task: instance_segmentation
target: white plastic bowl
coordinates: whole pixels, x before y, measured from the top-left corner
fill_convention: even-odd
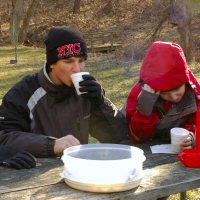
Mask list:
[[[68,148],[64,150],[64,153],[61,159],[64,162],[65,170],[63,174],[67,177],[82,183],[95,184],[121,184],[130,182],[134,180],[134,179],[138,180],[138,176],[141,180],[143,169],[143,163],[146,159],[142,150],[136,147],[126,145],[114,144],[86,144]]]

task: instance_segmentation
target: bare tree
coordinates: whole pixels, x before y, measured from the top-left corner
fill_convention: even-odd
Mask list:
[[[173,0],[172,3],[170,19],[170,23],[171,23],[176,26],[177,26],[177,29],[180,35],[180,37],[181,45],[183,49],[187,59],[189,62],[192,58],[192,36],[191,31],[192,13],[191,8],[186,0]]]
[[[23,15],[23,9],[24,1],[22,0],[12,0],[12,11],[10,19],[10,33],[11,41],[13,44],[17,44],[18,42],[19,30],[20,26],[20,22]]]
[[[73,13],[76,13],[80,12],[80,6],[81,0],[75,0],[74,3],[73,9]]]
[[[34,12],[38,2],[38,0],[30,0],[26,1],[22,0],[10,0],[7,2],[10,2],[11,6],[9,10],[10,10],[10,35],[11,43],[16,45],[19,43],[23,43],[26,37],[29,25],[30,20]]]
[[[24,14],[22,26],[21,26],[19,34],[19,42],[23,43],[26,37],[29,25],[30,20],[33,14],[38,2],[38,0],[32,0],[25,14]]]
[[[164,4],[161,4],[161,0],[156,0],[153,6],[155,6],[154,8],[155,12],[153,12],[159,20],[156,25],[149,38],[148,41],[154,41],[158,36],[161,30],[163,25],[167,20],[172,24],[177,27],[177,30],[180,36],[181,45],[184,51],[186,57],[189,62],[192,58],[192,40],[191,27],[192,15],[192,11],[189,5],[188,0],[173,0],[165,1]]]

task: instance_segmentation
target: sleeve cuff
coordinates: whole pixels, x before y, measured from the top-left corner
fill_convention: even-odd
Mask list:
[[[142,91],[139,96],[138,99],[138,105],[137,105],[140,112],[146,115],[150,115],[152,113],[153,109],[153,107],[155,103],[158,98],[159,94],[158,96],[157,94],[148,92],[149,91],[142,90]]]
[[[54,152],[54,146],[56,138],[50,137],[48,137],[47,140],[45,148],[46,150],[47,156],[51,157],[55,157],[56,156]]]

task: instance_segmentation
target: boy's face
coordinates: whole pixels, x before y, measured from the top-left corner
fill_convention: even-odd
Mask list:
[[[165,92],[160,92],[160,96],[163,97],[161,98],[172,103],[176,103],[180,102],[180,101],[184,95],[185,91],[185,84],[184,84],[180,86],[175,88],[175,89],[170,90]]]
[[[70,57],[72,58],[58,60],[56,63],[51,65],[51,69],[50,76],[51,80],[57,85],[65,84],[66,85],[70,87],[71,86],[72,86],[71,74],[77,73],[83,71],[83,70],[85,66],[85,59],[82,57]]]

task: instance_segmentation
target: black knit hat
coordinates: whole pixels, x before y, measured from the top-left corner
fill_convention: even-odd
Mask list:
[[[82,33],[73,27],[53,27],[55,28],[51,28],[49,32],[45,41],[46,49],[46,54],[47,64],[50,65],[57,62],[58,60],[66,58],[75,57],[85,57],[86,60],[87,58],[87,49],[85,41],[83,37]]]

